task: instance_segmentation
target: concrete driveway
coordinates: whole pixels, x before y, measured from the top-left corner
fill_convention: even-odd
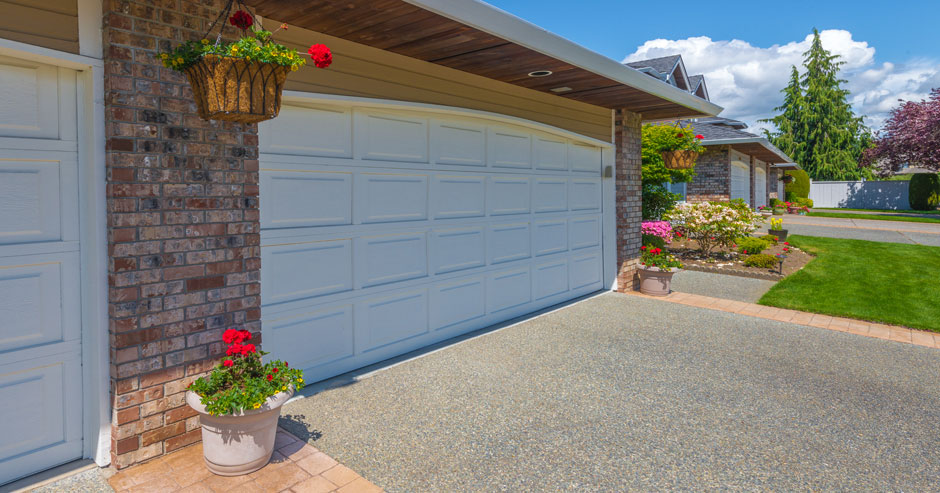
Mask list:
[[[940,246],[940,223],[926,223],[857,219],[818,217],[793,215],[775,216],[784,218],[784,228],[788,230],[790,234],[866,240],[884,242],[890,242],[936,246]],[[769,220],[761,230],[765,234]]]
[[[940,483],[940,401],[940,350],[925,348],[609,292],[516,325],[475,337],[357,379],[346,376],[332,382],[338,386],[284,406],[282,425],[385,489],[404,492],[531,491],[786,490],[934,491]]]

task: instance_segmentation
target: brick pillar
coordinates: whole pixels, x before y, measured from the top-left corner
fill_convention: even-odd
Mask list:
[[[208,20],[215,17],[222,0],[106,1],[104,38],[105,49],[109,276],[109,294],[112,401],[112,463],[119,469],[200,440],[198,419],[184,403],[185,386],[212,367],[225,349],[220,336],[226,328],[248,329],[260,336],[260,238],[259,234],[257,137],[256,126],[204,121],[197,117],[190,87],[183,76],[160,66],[158,52],[186,39],[202,37]]]
[[[639,114],[617,109],[615,120],[615,143],[616,147],[615,172],[616,226],[618,274],[617,283],[619,291],[626,291],[635,289],[635,280],[641,244],[642,199],[641,192],[641,118]]]

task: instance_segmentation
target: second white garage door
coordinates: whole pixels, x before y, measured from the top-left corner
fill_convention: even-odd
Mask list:
[[[373,107],[335,102],[285,105],[279,117],[260,126],[261,147],[262,307],[264,349],[306,370],[307,380],[317,381],[603,288],[601,170],[612,148],[607,144],[544,127],[474,114],[418,108]]]

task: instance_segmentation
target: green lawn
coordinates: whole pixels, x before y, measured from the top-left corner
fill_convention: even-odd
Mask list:
[[[928,211],[902,210],[891,210],[869,209],[834,208],[813,208],[814,211],[829,211],[840,212],[844,211],[853,212],[865,212],[888,213],[899,213],[922,214],[936,214],[940,215],[940,210]]]
[[[933,223],[940,223],[940,217],[917,217],[893,215],[879,215],[859,214],[832,212],[810,212],[805,215],[812,217],[821,217],[840,218],[870,220],[880,220],[906,222]]]
[[[789,276],[772,287],[760,300],[759,304],[924,329],[940,332],[940,247],[792,235],[788,239],[791,244],[818,256],[801,270]]]

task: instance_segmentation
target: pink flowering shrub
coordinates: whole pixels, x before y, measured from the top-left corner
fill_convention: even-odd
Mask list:
[[[653,235],[661,238],[668,244],[674,239],[674,232],[671,224],[667,221],[644,221],[641,223],[642,235]]]
[[[663,217],[679,225],[689,239],[697,241],[702,252],[707,255],[716,247],[731,248],[736,238],[748,236],[757,229],[763,218],[748,207],[734,204],[711,202],[679,204]]]

